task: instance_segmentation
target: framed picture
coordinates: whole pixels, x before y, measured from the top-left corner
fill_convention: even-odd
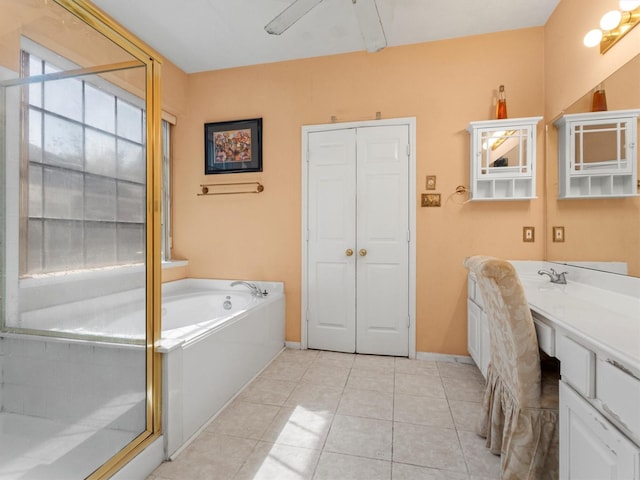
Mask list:
[[[205,174],[237,173],[244,172],[262,172],[262,118],[255,119],[210,123],[204,124],[205,164]]]

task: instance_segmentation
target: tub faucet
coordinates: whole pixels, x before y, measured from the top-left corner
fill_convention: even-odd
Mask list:
[[[568,272],[564,272],[558,273],[551,267],[550,271],[543,270],[539,270],[538,273],[540,275],[548,275],[550,279],[551,283],[562,284],[568,284],[565,277]]]
[[[255,283],[252,283],[244,281],[235,281],[230,284],[231,287],[238,285],[243,285],[250,289],[252,295],[258,297],[265,297],[268,293],[265,289],[264,292],[260,291],[260,290]]]

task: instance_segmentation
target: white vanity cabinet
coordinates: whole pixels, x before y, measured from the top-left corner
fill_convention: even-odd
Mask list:
[[[640,449],[621,433],[612,424],[581,396],[563,381],[560,381],[560,480],[636,480],[640,478],[639,467]]]
[[[490,358],[490,344],[488,320],[483,309],[483,304],[481,295],[476,283],[474,274],[469,274],[468,279],[467,318],[468,336],[468,352],[486,379],[487,371]]]
[[[602,198],[636,196],[638,192],[637,179],[638,158],[637,139],[638,118],[640,111],[636,109],[585,113],[564,115],[555,122],[558,129],[558,198]]]
[[[537,125],[542,117],[521,118],[471,122],[467,129],[471,135],[470,150],[470,200],[523,200],[536,198],[536,149]]]

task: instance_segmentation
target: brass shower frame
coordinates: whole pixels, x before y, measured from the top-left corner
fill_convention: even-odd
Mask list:
[[[162,57],[149,47],[126,30],[110,17],[86,0],[53,0],[59,5],[120,47],[141,62],[145,66],[146,86],[145,105],[147,114],[146,133],[146,277],[146,386],[146,429],[87,478],[91,480],[109,478],[161,435],[161,356],[156,347],[160,339],[161,331],[160,319],[161,303],[161,188],[162,182],[161,159],[162,155],[161,132],[161,71]]]

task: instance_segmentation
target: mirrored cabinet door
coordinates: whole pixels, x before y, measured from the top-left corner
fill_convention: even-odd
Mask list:
[[[558,194],[559,198],[600,198],[637,196],[637,170],[638,166],[637,127],[640,110],[619,110],[615,111],[596,112],[565,115],[555,122],[559,135],[558,165],[559,171]]]
[[[468,129],[471,137],[471,164],[470,168],[471,178],[471,200],[511,200],[536,198],[535,177],[536,139],[536,126],[542,117],[470,122]]]

